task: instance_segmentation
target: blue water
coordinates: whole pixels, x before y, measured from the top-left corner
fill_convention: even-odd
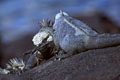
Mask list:
[[[71,15],[76,15],[83,16],[90,15],[97,12],[101,13],[105,15],[111,19],[114,22],[118,25],[120,26],[120,4],[120,0],[6,0],[0,3],[0,32],[2,32],[2,41],[5,42],[9,42],[13,40],[18,39],[22,36],[39,30],[39,27],[38,22],[44,18],[48,18],[53,19],[56,13],[60,12],[58,11],[60,10],[64,11],[70,14]]]

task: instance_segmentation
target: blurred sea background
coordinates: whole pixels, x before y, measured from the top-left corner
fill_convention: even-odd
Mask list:
[[[120,0],[0,0],[0,65],[1,67],[5,67],[5,65],[11,57],[12,58],[16,57],[19,58],[24,58],[22,54],[24,52],[33,48],[34,46],[32,42],[32,38],[39,30],[40,29],[39,22],[43,20],[44,19],[42,18],[47,19],[47,18],[53,20],[56,14],[61,10],[68,13],[71,16],[84,22],[89,26],[96,30],[97,32],[102,33],[120,33]]]

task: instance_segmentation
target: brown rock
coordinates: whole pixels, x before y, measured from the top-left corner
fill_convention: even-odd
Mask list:
[[[39,66],[36,67],[26,72],[19,76],[10,75],[2,76],[0,74],[0,80],[33,80],[119,80],[120,70],[120,46],[116,46],[118,47],[113,47],[101,49],[91,50],[84,52],[83,52],[80,54],[75,55],[65,59],[61,61],[55,61],[49,60],[44,63],[43,63]]]

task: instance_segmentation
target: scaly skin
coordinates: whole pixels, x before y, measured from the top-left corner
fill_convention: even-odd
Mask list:
[[[73,55],[75,53],[79,53],[87,50],[101,48],[113,46],[118,45],[120,45],[120,34],[100,34],[95,31],[82,22],[71,17],[66,13],[65,12],[61,12],[57,14],[55,18],[55,22],[53,26],[54,31],[55,29],[54,36],[54,42],[56,46],[57,47],[61,49],[63,51],[61,52],[60,50],[60,54],[63,53],[68,53],[66,54],[58,56],[58,58],[63,58]]]
[[[51,37],[53,36],[53,34],[52,23],[50,26],[50,22],[45,22],[44,19],[42,24],[41,22],[41,27],[39,32],[33,37],[33,42],[36,47],[31,50],[28,51],[23,54],[27,54],[25,55],[30,54],[30,56],[28,60],[24,69],[25,70],[27,70],[34,67],[34,65],[35,67],[37,63],[38,65],[41,61],[46,60],[50,58],[54,55],[55,46],[53,41]]]

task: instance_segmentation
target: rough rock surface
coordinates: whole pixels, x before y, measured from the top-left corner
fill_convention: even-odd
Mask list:
[[[26,72],[19,76],[11,75],[0,75],[0,80],[119,80],[120,70],[120,46],[115,46],[117,47],[112,47],[101,49],[91,50],[84,52],[75,55],[65,59],[61,61],[55,61],[49,60],[42,63],[41,65],[34,68]]]

